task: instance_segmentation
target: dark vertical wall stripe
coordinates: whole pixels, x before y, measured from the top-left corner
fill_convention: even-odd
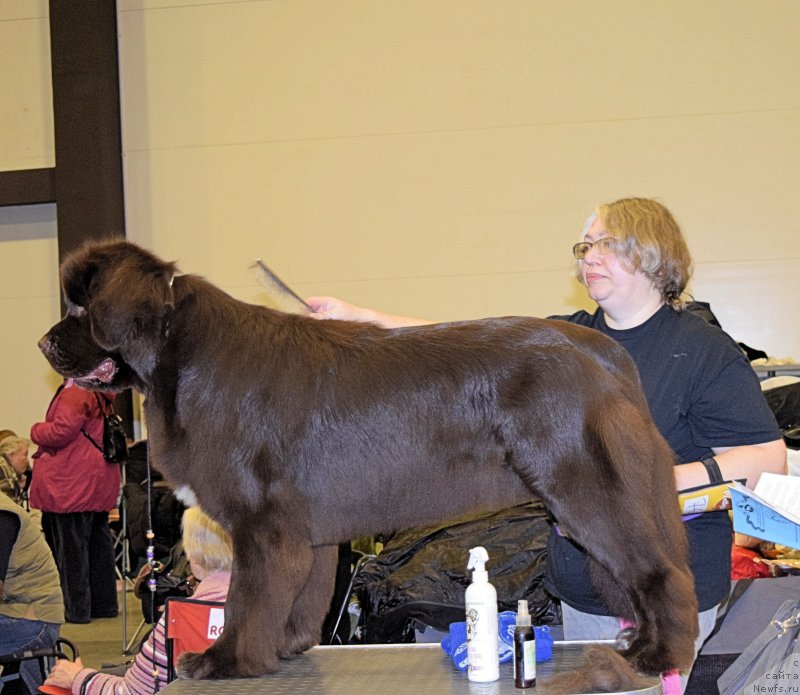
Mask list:
[[[117,46],[116,2],[109,0],[49,0],[55,141],[55,187],[60,259],[84,241],[125,232],[120,119],[119,80]]]
[[[54,119],[56,211],[60,260],[85,240],[102,238],[112,233],[125,233],[121,140],[116,0],[49,0]],[[116,398],[116,409],[123,416],[128,434],[132,434],[132,395],[128,391]]]

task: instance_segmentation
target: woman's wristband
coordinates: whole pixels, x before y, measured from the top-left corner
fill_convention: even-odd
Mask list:
[[[702,460],[701,462],[705,467],[708,474],[709,482],[713,484],[717,484],[725,481],[722,475],[716,459],[712,456]]]

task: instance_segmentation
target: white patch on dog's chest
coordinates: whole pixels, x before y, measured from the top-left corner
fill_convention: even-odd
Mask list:
[[[197,506],[197,499],[195,494],[191,488],[187,485],[182,485],[174,490],[174,496],[185,505],[188,507]]]

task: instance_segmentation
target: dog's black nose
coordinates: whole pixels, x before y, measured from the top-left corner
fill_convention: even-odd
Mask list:
[[[39,339],[37,344],[41,352],[48,356],[51,346],[51,342],[48,334]]]

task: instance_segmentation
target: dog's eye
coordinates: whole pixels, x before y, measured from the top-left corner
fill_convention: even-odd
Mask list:
[[[87,291],[89,297],[94,296],[99,286],[99,280],[97,272],[92,274],[92,275],[88,285]]]

